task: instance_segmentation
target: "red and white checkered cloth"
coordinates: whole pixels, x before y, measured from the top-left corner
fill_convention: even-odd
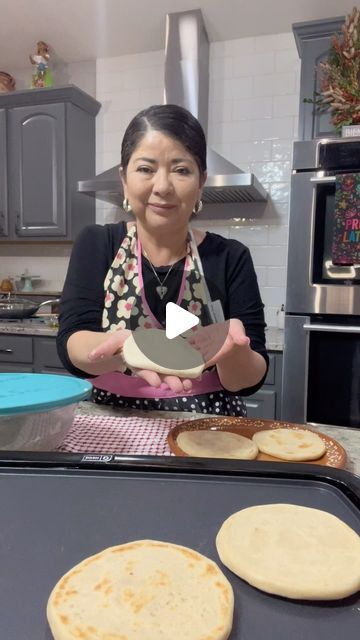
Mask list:
[[[87,416],[76,416],[73,424],[64,441],[58,450],[63,452],[86,453],[111,453],[131,455],[172,455],[167,442],[167,435],[171,428],[178,424],[188,420],[184,419],[143,418],[139,417]]]

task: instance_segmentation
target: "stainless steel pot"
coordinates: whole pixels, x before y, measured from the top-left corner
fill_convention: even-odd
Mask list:
[[[22,319],[32,317],[41,307],[51,303],[56,303],[60,301],[59,299],[53,299],[44,301],[39,304],[35,304],[33,301],[29,301],[25,299],[17,298],[8,294],[7,296],[0,296],[0,319]]]

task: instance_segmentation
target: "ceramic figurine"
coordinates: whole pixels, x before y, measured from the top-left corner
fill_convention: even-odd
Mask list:
[[[53,81],[51,72],[48,67],[50,57],[49,50],[49,46],[43,41],[37,41],[37,53],[34,55],[29,55],[30,60],[32,64],[36,66],[36,70],[32,76],[32,88],[37,88],[50,87],[53,85]]]

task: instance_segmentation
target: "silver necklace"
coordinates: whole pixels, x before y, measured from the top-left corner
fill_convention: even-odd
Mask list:
[[[175,263],[172,264],[168,270],[163,280],[161,281],[152,263],[147,255],[145,251],[144,252],[144,253],[153,271],[156,278],[160,285],[156,287],[156,291],[160,298],[162,300],[167,293],[168,289],[168,287],[164,286],[164,284],[166,280],[174,266]]]

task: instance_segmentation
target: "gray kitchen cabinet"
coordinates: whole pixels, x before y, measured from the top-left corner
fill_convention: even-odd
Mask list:
[[[12,235],[18,237],[54,237],[66,237],[67,231],[65,192],[66,177],[65,172],[65,104],[49,104],[40,106],[27,107],[17,107],[9,110],[9,138],[11,142],[9,149],[9,172],[12,178],[9,188],[9,199],[13,220]]]
[[[253,395],[244,397],[244,399],[247,409],[248,418],[280,419],[282,373],[282,352],[269,352],[269,369],[263,387]]]
[[[67,374],[60,361],[57,354],[55,337],[41,336],[6,334],[0,334],[0,372],[24,372],[47,373],[58,373]]]
[[[321,79],[319,64],[327,58],[331,43],[331,39],[334,34],[340,32],[345,19],[340,17],[335,19],[319,20],[294,24],[293,31],[299,55],[301,59],[299,126],[298,136],[299,140],[307,140],[320,137],[333,137],[337,136],[328,113],[319,114],[315,112],[314,104],[304,103],[304,98],[309,99],[315,98],[315,92],[319,92]]]
[[[8,213],[7,190],[7,147],[6,124],[6,113],[5,109],[0,109],[0,237],[7,237],[8,233]]]
[[[60,373],[65,374],[69,373],[64,368],[57,354],[56,341],[55,337],[49,337],[37,336],[33,338],[34,352],[34,359],[33,363],[34,371],[40,373]]]
[[[77,182],[95,173],[95,117],[100,107],[98,102],[76,87],[71,85],[64,87],[14,92],[0,96],[0,113],[4,112],[3,123],[0,119],[0,137],[3,130],[7,139],[7,151],[4,155],[3,168],[0,159],[0,180],[7,182],[7,200],[8,222],[7,234],[0,234],[0,241],[25,242],[43,240],[56,242],[73,240],[84,226],[95,222],[95,200],[83,198],[77,191]]]
[[[0,334],[0,362],[2,367],[6,366],[6,364],[13,364],[17,365],[22,364],[27,364],[32,366],[33,358],[33,344],[31,336],[21,336],[9,334]]]

